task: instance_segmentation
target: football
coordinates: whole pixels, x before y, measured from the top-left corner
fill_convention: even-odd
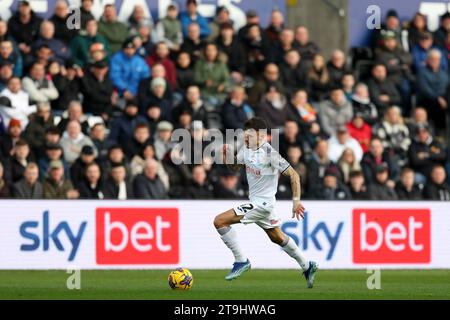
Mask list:
[[[192,288],[193,282],[193,277],[191,273],[188,269],[184,268],[179,268],[169,273],[168,279],[169,285],[172,289],[177,290],[188,290]]]

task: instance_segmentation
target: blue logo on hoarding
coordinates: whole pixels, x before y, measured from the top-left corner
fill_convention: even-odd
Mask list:
[[[325,221],[321,221],[314,226],[311,226],[308,218],[308,214],[306,214],[301,226],[301,231],[299,234],[299,226],[300,222],[285,222],[282,226],[282,231],[292,238],[303,250],[307,250],[310,245],[313,245],[318,251],[327,250],[326,260],[331,260],[335,251],[344,223],[345,222],[339,222],[335,231],[328,227]],[[326,240],[325,245],[323,242],[323,235]]]
[[[20,245],[20,251],[35,251],[41,249],[48,252],[51,248],[51,244],[52,242],[59,251],[69,251],[68,261],[73,261],[75,258],[83,235],[87,224],[87,221],[82,222],[76,232],[74,233],[66,220],[58,223],[54,229],[50,229],[50,216],[49,211],[45,211],[42,216],[42,221],[27,221],[21,224],[20,229],[20,233],[23,238],[30,242]],[[61,240],[64,234],[70,243],[70,248],[64,247],[64,246]]]

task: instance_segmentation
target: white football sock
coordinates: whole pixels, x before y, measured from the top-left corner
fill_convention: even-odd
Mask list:
[[[237,237],[236,233],[233,228],[229,227],[225,227],[223,228],[217,229],[217,230],[221,236],[221,238],[225,244],[232,252],[235,258],[236,263],[237,262],[245,262],[248,260],[247,259],[243,254],[237,241],[236,237]]]
[[[285,241],[281,245],[282,249],[290,256],[297,261],[301,267],[305,272],[309,267],[309,262],[304,255],[303,255],[293,239],[291,237],[287,237]]]

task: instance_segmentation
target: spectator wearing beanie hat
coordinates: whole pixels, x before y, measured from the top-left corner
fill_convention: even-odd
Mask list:
[[[167,85],[167,81],[163,78],[159,77],[157,78],[153,78],[150,83],[150,91],[145,92],[149,94],[144,94],[140,95],[139,103],[140,111],[140,115],[147,115],[148,109],[152,106],[158,106],[161,111],[161,119],[166,120],[171,120],[172,102],[166,97]]]

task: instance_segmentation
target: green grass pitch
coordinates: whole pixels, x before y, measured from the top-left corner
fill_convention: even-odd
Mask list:
[[[167,278],[169,270],[120,270],[81,271],[81,290],[68,290],[66,286],[67,277],[71,276],[64,271],[0,271],[0,299],[155,299],[159,300],[172,299],[180,300],[199,299],[223,299],[227,300],[250,299],[275,300],[280,299],[445,299],[450,299],[450,270],[403,270],[397,271],[381,270],[381,290],[368,290],[366,284],[369,274],[364,270],[319,270],[314,289],[306,289],[305,281],[296,270],[250,270],[237,280],[230,282],[223,280],[228,270],[192,270],[194,281],[192,289],[188,291],[176,291],[169,288]]]

